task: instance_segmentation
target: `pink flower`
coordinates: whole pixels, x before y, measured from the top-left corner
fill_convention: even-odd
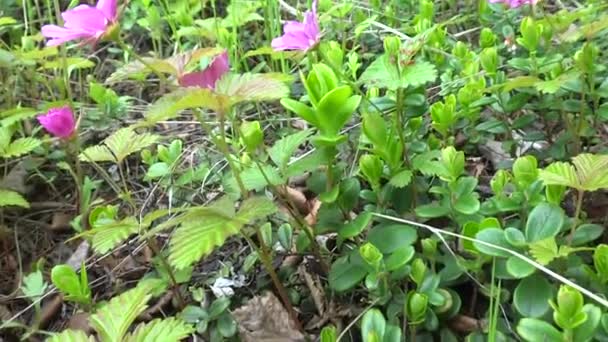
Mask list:
[[[535,4],[539,1],[537,0],[487,0],[491,3],[503,3],[507,5],[511,8],[516,8],[526,4]]]
[[[55,136],[63,139],[67,139],[71,137],[75,130],[75,119],[72,110],[67,106],[50,109],[46,114],[38,116],[38,120],[43,127],[50,133]]]
[[[77,6],[71,10],[67,10],[61,14],[64,21],[64,26],[62,27],[55,25],[46,25],[41,28],[41,32],[43,36],[49,39],[46,44],[48,46],[56,46],[72,40],[82,40],[86,43],[93,43],[100,39],[108,30],[109,27],[117,21],[117,0],[99,0],[96,6],[82,5]]]
[[[216,83],[223,75],[229,71],[230,68],[227,51],[215,57],[205,70],[184,74],[180,76],[178,81],[180,86],[185,87],[199,87],[203,88],[214,89]]]
[[[273,39],[271,45],[273,49],[277,51],[290,50],[294,50],[307,51],[315,46],[319,43],[321,37],[317,15],[317,0],[313,0],[312,10],[304,13],[304,22],[290,21],[286,22],[283,28],[284,32],[283,36]]]

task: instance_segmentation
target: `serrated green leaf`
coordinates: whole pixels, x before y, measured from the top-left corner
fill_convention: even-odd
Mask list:
[[[103,142],[105,146],[95,146],[85,149],[79,158],[84,161],[94,162],[113,161],[120,164],[125,158],[134,153],[138,152],[160,140],[160,136],[149,133],[137,134],[129,127],[120,129],[108,137]]]
[[[181,224],[176,230],[170,241],[169,254],[169,262],[179,270],[189,266],[196,261],[212,252],[215,247],[222,246],[228,237],[238,234],[242,226],[260,218],[267,216],[276,211],[276,207],[272,201],[263,197],[254,197],[243,201],[238,213],[234,214],[234,205],[224,198],[221,210],[219,205],[214,209],[210,210],[203,207],[196,208],[185,213],[178,220]]]
[[[294,154],[297,148],[305,142],[312,132],[311,130],[305,130],[297,133],[286,136],[276,142],[268,151],[269,156],[278,167],[282,169],[286,168],[288,163],[290,159]]]
[[[47,342],[93,342],[95,341],[94,337],[86,335],[84,331],[78,330],[67,329],[59,333],[54,334],[50,337],[45,340]]]
[[[87,235],[92,237],[92,246],[95,251],[102,254],[108,252],[127,239],[131,235],[137,233],[139,229],[139,224],[134,217],[128,217],[120,221],[113,222],[94,227],[85,233]]]
[[[158,71],[176,76],[198,62],[205,57],[211,57],[222,53],[224,49],[218,48],[200,48],[163,59],[144,57],[144,61],[151,67]],[[105,83],[108,84],[115,83],[123,80],[135,78],[142,78],[154,71],[140,62],[136,60],[121,67],[112,73]]]
[[[229,104],[227,107],[230,107],[238,103],[251,101],[253,102],[273,100],[277,100],[289,96],[289,88],[286,83],[291,79],[280,73],[252,74],[249,73],[245,74],[226,74],[215,84],[215,92],[220,95],[225,97]]]
[[[554,238],[550,238],[535,242],[529,244],[530,253],[539,264],[545,265],[549,264],[553,260],[559,256],[557,244]]]
[[[203,88],[189,87],[187,88],[181,88],[163,96],[153,104],[149,108],[146,112],[144,122],[135,126],[152,126],[160,121],[171,119],[177,117],[182,110],[196,108],[202,108],[217,111],[221,109],[223,105],[227,100],[221,96],[216,95],[209,89]]]
[[[363,73],[358,80],[362,83],[392,90],[410,87],[416,87],[434,81],[437,76],[437,71],[434,65],[425,61],[417,61],[413,64],[405,66],[398,70],[395,64],[390,61],[387,55],[383,55],[375,60]]]
[[[573,158],[572,161],[576,168],[578,179],[583,189],[587,191],[595,191],[602,188],[608,188],[608,172],[605,171],[608,167],[608,155],[598,155],[586,153],[585,154],[581,154]]]
[[[37,269],[37,271],[31,273],[24,277],[21,289],[24,295],[29,298],[33,301],[40,297],[44,294],[47,287],[47,283],[45,282],[41,271]]]
[[[23,138],[19,138],[10,143],[6,149],[2,153],[2,157],[5,158],[17,157],[28,153],[32,151],[39,146],[40,146],[41,142],[40,140],[35,138],[29,137],[25,137]]]
[[[127,291],[118,296],[113,298],[106,304],[99,308],[95,314],[91,315],[90,320],[91,325],[99,335],[103,341],[121,341],[127,332],[130,326],[135,320],[147,307],[146,303],[151,298],[148,287],[141,285],[133,289]]]
[[[133,333],[128,335],[124,341],[128,342],[167,341],[181,341],[194,331],[193,327],[180,320],[173,317],[165,319],[156,319],[144,324],[139,324]]]
[[[12,190],[0,189],[0,207],[13,206],[17,206],[25,208],[29,208],[30,206],[28,201],[20,194]]]
[[[389,182],[391,185],[397,188],[402,188],[406,186],[411,182],[412,176],[412,172],[409,170],[402,170],[391,178]]]
[[[580,186],[576,174],[576,172],[573,166],[567,163],[563,162],[555,162],[539,172],[539,178],[543,181],[545,185],[564,185],[573,188],[579,188]]]

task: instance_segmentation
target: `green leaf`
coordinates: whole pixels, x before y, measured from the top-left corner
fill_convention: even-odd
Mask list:
[[[408,170],[402,170],[399,172],[390,179],[389,183],[393,186],[397,188],[402,188],[406,186],[411,182],[412,176],[412,171]]]
[[[530,342],[549,341],[563,341],[562,334],[554,327],[550,324],[546,322],[537,319],[531,318],[523,318],[518,324],[516,329],[518,334],[526,341]]]
[[[608,155],[597,155],[585,153],[574,157],[572,161],[576,168],[576,172],[580,183],[583,189],[587,191],[595,191],[604,188],[608,188],[608,172],[605,171],[608,166]]]
[[[476,213],[480,208],[480,203],[478,199],[478,193],[470,193],[463,196],[457,197],[456,201],[453,205],[455,210],[463,214],[467,215],[471,215]]]
[[[47,287],[47,283],[44,281],[42,273],[39,269],[36,271],[29,274],[23,278],[23,283],[21,289],[24,295],[33,301],[37,299],[43,295]]]
[[[435,80],[437,76],[437,71],[434,65],[425,61],[416,61],[414,64],[408,65],[398,70],[396,66],[387,55],[383,55],[373,61],[363,73],[359,79],[361,83],[391,90],[410,87],[416,87]]]
[[[372,229],[371,230],[368,235],[368,241],[378,248],[383,254],[392,253],[398,249],[407,245],[411,245],[417,240],[417,231],[410,226],[402,224],[388,224],[390,225],[377,226]]]
[[[51,272],[51,279],[54,285],[65,295],[66,299],[76,301],[82,303],[88,303],[90,300],[90,291],[87,283],[81,285],[81,280],[72,267],[68,265],[55,265]],[[82,270],[86,272],[86,268]]]
[[[87,336],[82,330],[76,330],[68,329],[58,333],[54,334],[50,337],[45,340],[47,342],[96,342],[95,338],[91,336]]]
[[[138,152],[160,140],[160,136],[148,133],[138,134],[136,133],[129,127],[120,129],[108,137],[103,142],[105,146],[96,146],[90,147],[84,150],[80,157],[81,160],[91,162],[114,161],[112,162],[120,163],[131,154]]]
[[[325,326],[322,330],[320,334],[320,342],[336,342],[337,340],[337,336],[338,336],[336,327],[332,325],[328,325],[330,326]]]
[[[385,261],[385,266],[388,271],[393,271],[403,266],[409,262],[413,257],[415,253],[414,247],[410,245],[405,245],[407,246],[401,247],[392,253]]]
[[[92,236],[92,248],[98,253],[102,254],[108,252],[127,239],[131,235],[137,233],[139,230],[139,224],[135,218],[136,217],[128,217],[120,221],[111,221],[100,225],[96,225],[90,230],[84,233],[88,236]]]
[[[521,280],[515,289],[514,293],[513,302],[515,307],[520,314],[525,317],[539,318],[549,311],[549,301],[553,296],[553,289],[550,283],[542,276],[535,275]]]
[[[252,102],[273,100],[277,100],[289,96],[289,88],[287,84],[291,79],[283,74],[279,73],[252,74],[248,73],[244,74],[234,74],[230,73],[223,76],[215,85],[215,92],[225,97],[229,104],[225,107],[228,108],[240,102]]]
[[[586,314],[587,318],[584,323],[574,329],[573,338],[572,340],[579,342],[591,341],[595,335],[599,326],[602,315],[602,311],[596,306],[592,304],[587,304],[583,306],[582,312]]]
[[[178,269],[185,268],[212,252],[215,247],[222,246],[228,237],[238,234],[243,226],[274,213],[277,209],[273,202],[265,197],[251,197],[242,203],[238,213],[233,213],[234,204],[219,201],[215,203],[221,206],[215,208],[199,207],[192,208],[176,219],[181,224],[172,236],[169,247],[169,262]],[[231,208],[220,208],[227,205]]]
[[[445,216],[450,213],[450,208],[446,206],[443,206],[438,203],[430,203],[432,204],[421,205],[416,207],[415,211],[417,216],[424,218],[433,218]]]
[[[550,238],[543,240],[534,242],[529,244],[530,253],[539,264],[543,265],[547,265],[553,260],[559,256],[558,249],[556,242],[554,238]]]
[[[512,256],[507,259],[506,264],[506,268],[507,272],[515,278],[520,279],[528,277],[536,271],[535,267],[529,263],[515,256]]]
[[[359,214],[356,218],[345,225],[340,229],[338,233],[341,238],[346,239],[352,238],[359,235],[364,229],[368,227],[373,218],[372,213],[368,212],[364,212]]]
[[[2,157],[5,158],[17,157],[28,153],[32,151],[39,146],[40,146],[41,142],[39,139],[28,137],[23,138],[19,138],[10,143],[2,152]]]
[[[349,256],[344,256],[337,259],[332,265],[329,274],[329,284],[332,289],[339,292],[342,292],[352,288],[361,282],[368,272],[366,268],[363,265],[351,262]]]
[[[540,170],[539,177],[544,183],[546,185],[564,185],[576,189],[580,188],[580,185],[576,175],[576,172],[573,166],[567,163],[561,162],[554,162],[543,170]]]
[[[529,214],[525,229],[526,240],[531,243],[547,239],[548,238],[555,237],[559,232],[564,222],[564,214],[562,209],[558,205],[547,203],[539,203]]]
[[[381,311],[377,309],[373,308],[365,313],[362,319],[361,324],[361,330],[362,338],[364,342],[371,342],[382,341],[385,331],[386,325],[386,321]],[[371,336],[376,336],[377,340],[372,338]]]
[[[189,335],[194,332],[194,328],[180,320],[173,317],[165,319],[156,319],[144,324],[139,324],[133,332],[126,337],[125,342],[131,342],[163,341],[181,341]]]
[[[508,249],[512,249],[512,247],[507,241],[505,237],[502,229],[494,228],[489,228],[481,231],[476,234],[476,239],[496,246]],[[505,251],[497,249],[475,241],[474,246],[481,252],[488,255],[494,256],[507,257],[511,256],[511,254]]]
[[[187,88],[180,88],[170,93],[163,96],[148,108],[145,114],[145,122],[135,126],[152,126],[161,121],[168,120],[177,117],[182,110],[196,108],[208,109],[217,111],[222,109],[223,99],[215,94],[209,89],[203,88],[189,87]]]
[[[311,130],[304,130],[299,132],[282,138],[275,143],[268,151],[269,156],[278,167],[282,169],[286,168],[291,157],[294,155],[297,148],[305,142],[312,132]]]
[[[593,256],[594,266],[599,277],[602,283],[608,282],[608,245],[604,244],[600,244],[600,245],[596,247]]]
[[[151,298],[148,287],[140,285],[113,298],[106,304],[100,307],[95,314],[91,315],[90,320],[91,325],[99,335],[103,341],[120,341],[125,335],[130,326],[135,320],[147,307],[146,303]]]
[[[29,208],[30,206],[28,201],[20,194],[14,191],[5,189],[0,189],[0,207],[13,206],[17,206],[25,208]]]
[[[600,225],[596,224],[582,224],[576,228],[575,232],[572,239],[571,246],[580,246],[595,240],[599,238],[604,232],[604,227]]]
[[[146,173],[146,179],[156,179],[161,178],[169,174],[170,174],[171,170],[170,166],[166,163],[162,162],[158,162],[160,163],[155,163],[151,165],[148,169]]]

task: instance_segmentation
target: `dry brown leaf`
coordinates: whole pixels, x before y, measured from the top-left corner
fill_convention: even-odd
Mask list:
[[[0,321],[5,321],[10,319],[12,315],[11,311],[4,305],[0,304]]]
[[[69,329],[76,330],[80,330],[88,334],[92,333],[93,330],[89,322],[89,317],[90,317],[89,313],[83,312],[78,312],[72,316],[68,322],[67,327]]]
[[[451,329],[457,332],[464,333],[468,333],[480,330],[483,328],[483,321],[478,320],[472,317],[467,316],[463,315],[457,315],[451,319],[448,323]]]
[[[306,264],[302,263],[298,268],[298,274],[302,277],[310,292],[314,303],[318,312],[320,316],[324,316],[326,309],[326,298],[319,276],[315,274],[314,275],[308,272]]]
[[[290,318],[288,313],[277,298],[272,292],[268,292],[263,296],[257,296],[248,301],[248,303],[234,311],[233,315],[239,326],[240,337],[243,342],[296,342],[305,341],[305,337],[301,332],[296,329],[296,325]]]
[[[12,190],[23,194],[27,193],[26,179],[28,173],[26,169],[23,161],[15,165],[6,176],[0,182],[0,188]]]
[[[54,295],[51,299],[46,301],[43,305],[41,310],[40,319],[40,327],[43,328],[47,326],[51,319],[55,318],[57,314],[61,308],[63,303],[63,299],[62,295]]]
[[[286,196],[287,200],[296,207],[300,214],[306,215],[310,212],[308,205],[307,199],[305,195],[300,191],[294,188],[288,186],[284,186],[280,190],[284,196]]]
[[[90,245],[88,241],[83,240],[69,258],[66,262],[69,266],[76,270],[80,270],[81,264],[85,262],[88,255],[90,249]]]
[[[305,218],[306,223],[311,226],[316,225],[318,212],[321,206],[322,202],[316,198],[312,200],[311,199],[311,203],[309,203],[310,211],[309,213]]]
[[[71,228],[70,223],[73,217],[73,215],[63,212],[54,212],[51,223],[50,228],[53,231],[62,231],[71,230]]]

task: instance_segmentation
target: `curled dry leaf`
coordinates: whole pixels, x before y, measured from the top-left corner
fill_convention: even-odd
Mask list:
[[[463,315],[457,315],[449,321],[449,325],[451,329],[457,332],[464,333],[468,333],[480,330],[482,329],[484,325],[483,321],[475,319],[475,318]]]
[[[315,274],[314,275],[308,272],[306,264],[302,263],[298,268],[298,272],[304,281],[307,286],[309,290],[318,313],[322,316],[325,314],[326,308],[326,298],[319,276]]]
[[[306,197],[300,190],[287,186],[281,188],[282,195],[286,196],[287,200],[291,203],[296,207],[300,214],[305,215],[309,214],[309,208]]]
[[[88,241],[83,240],[69,258],[66,262],[69,266],[76,270],[80,270],[81,264],[85,262],[88,255],[90,249],[90,245]]]
[[[70,223],[73,217],[73,215],[63,212],[54,212],[51,223],[50,228],[53,231],[66,231],[71,229]]]
[[[239,326],[239,331],[242,342],[296,342],[305,341],[305,337],[301,332],[296,329],[296,325],[290,318],[288,313],[277,298],[272,292],[268,292],[263,296],[257,296],[248,301],[248,303],[234,311],[233,315]]]
[[[322,202],[315,198],[309,203],[310,209],[309,213],[305,218],[306,223],[311,226],[316,225],[318,212],[321,206]]]
[[[88,334],[92,333],[93,329],[90,325],[89,320],[90,314],[85,312],[78,312],[72,316],[68,322],[67,327],[69,329],[76,330],[80,330]]]
[[[56,318],[57,314],[61,308],[63,303],[63,295],[54,295],[51,299],[45,301],[41,309],[40,320],[39,327],[43,328],[47,326],[53,318]]]

